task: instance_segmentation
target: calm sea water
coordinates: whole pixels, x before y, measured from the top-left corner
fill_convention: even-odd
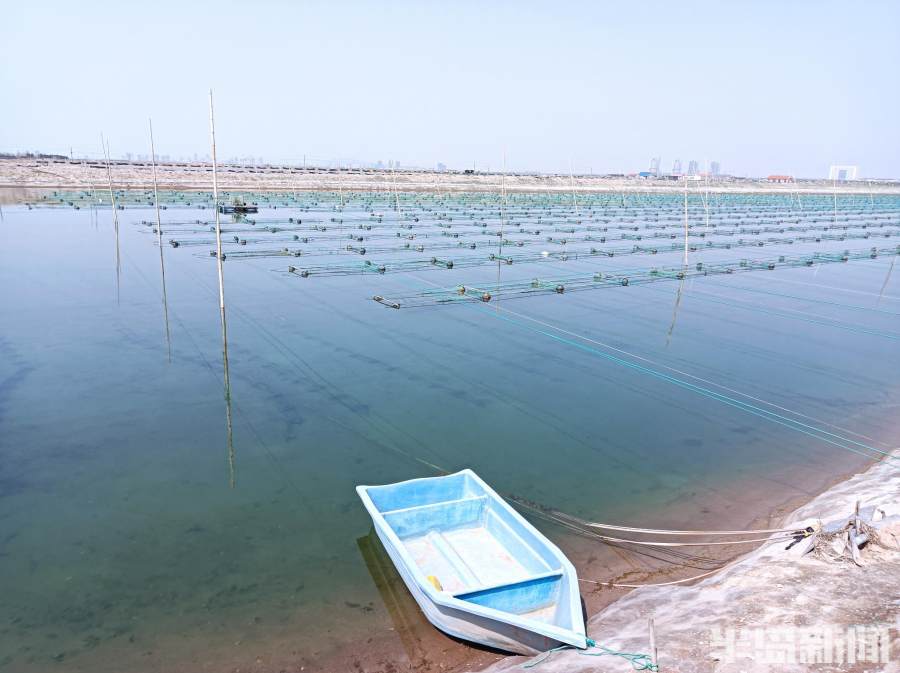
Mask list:
[[[896,443],[900,349],[900,271],[889,277],[890,258],[531,298],[502,303],[516,316],[479,303],[394,311],[369,300],[372,294],[399,295],[441,284],[496,282],[496,266],[378,276],[299,277],[284,273],[289,259],[258,258],[225,262],[233,456],[228,449],[216,267],[206,247],[164,247],[169,341],[166,337],[158,249],[151,231],[137,223],[153,211],[129,208],[121,212],[119,273],[110,211],[6,207],[0,233],[0,669],[19,671],[219,670],[272,657],[311,664],[393,626],[357,542],[371,530],[353,487],[435,474],[426,462],[451,470],[470,466],[498,489],[593,519],[664,525],[746,520],[865,462],[865,457],[598,355],[609,350],[536,323],[528,318],[652,359],[651,370],[672,367],[807,415],[803,422],[878,448]],[[651,261],[634,256],[502,267],[503,280],[650,266]],[[825,248],[793,245],[740,252],[725,250],[697,253],[706,263]],[[211,215],[172,208],[163,213],[171,221]],[[567,551],[576,547],[562,532],[540,524]],[[259,220],[302,213],[281,208],[259,213]],[[864,248],[869,241],[846,241],[827,249]],[[653,264],[679,263],[678,253],[658,256]]]

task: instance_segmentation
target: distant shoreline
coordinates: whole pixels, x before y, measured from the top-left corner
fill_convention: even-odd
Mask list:
[[[684,180],[613,176],[542,174],[509,174],[453,171],[397,170],[364,168],[342,169],[267,165],[251,167],[223,163],[218,170],[219,188],[224,191],[246,191],[278,193],[320,191],[393,191],[430,193],[497,192],[502,189],[516,193],[648,193],[683,194],[686,187],[689,194],[714,193],[746,194],[855,195],[900,195],[900,181],[866,180],[836,183],[826,180],[798,180],[794,182],[769,182],[765,179],[736,178],[729,176]],[[0,189],[74,189],[83,190],[108,188],[106,165],[99,161],[30,158],[0,159]],[[158,163],[157,168],[159,188],[165,190],[209,192],[212,188],[212,165],[207,163]],[[147,162],[114,161],[109,165],[115,189],[152,189],[152,166]]]

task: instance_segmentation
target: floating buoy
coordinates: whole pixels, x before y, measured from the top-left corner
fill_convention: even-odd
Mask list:
[[[379,295],[373,296],[373,300],[381,304],[391,308],[397,309],[401,308],[399,302],[388,300],[383,297]]]

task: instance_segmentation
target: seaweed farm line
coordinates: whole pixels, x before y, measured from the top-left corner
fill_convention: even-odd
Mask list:
[[[0,356],[0,669],[26,673],[230,670],[474,670],[495,657],[446,638],[425,623],[381,547],[353,488],[471,468],[495,488],[535,507],[523,512],[568,555],[582,578],[639,584],[680,579],[719,568],[742,549],[682,551],[623,545],[613,549],[538,514],[555,510],[581,519],[657,529],[770,529],[769,513],[882,456],[897,443],[900,288],[900,196],[884,194],[734,193],[666,193],[410,192],[388,185],[380,191],[220,192],[220,207],[244,205],[259,212],[220,213],[222,253],[218,255],[211,193],[160,190],[158,217],[152,190],[45,191],[2,211],[0,251]],[[589,613],[601,609],[621,591],[583,589]],[[222,263],[225,311],[219,309],[218,263]]]
[[[287,265],[286,271],[304,278],[351,274],[411,273],[433,269],[455,270],[473,267],[498,266],[498,279],[493,283],[462,281],[450,287],[429,288],[388,296],[373,294],[375,301],[392,308],[452,303],[459,300],[523,297],[541,293],[554,293],[720,274],[870,259],[900,255],[900,245],[823,251],[755,258],[721,259],[678,266],[622,269],[575,275],[554,275],[500,282],[500,266],[536,265],[632,255],[687,254],[747,248],[767,248],[868,240],[883,243],[900,235],[900,197],[842,198],[800,199],[770,196],[714,197],[704,193],[694,194],[694,204],[659,195],[629,195],[630,201],[605,195],[570,201],[561,195],[474,195],[451,196],[390,193],[383,195],[337,193],[305,195],[298,201],[250,193],[233,196],[239,202],[301,209],[303,216],[280,218],[237,217],[224,228],[223,257],[232,260],[267,257],[304,257],[303,263]],[[216,230],[208,220],[198,219],[167,222],[166,235],[172,248],[215,245],[215,240],[202,235]],[[335,257],[367,257],[362,261],[341,261]],[[75,206],[74,197],[59,196],[58,200]],[[140,221],[158,235],[152,221]]]

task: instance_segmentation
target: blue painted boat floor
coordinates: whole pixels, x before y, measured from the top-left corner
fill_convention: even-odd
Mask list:
[[[498,587],[525,581],[536,577],[535,572],[526,568],[513,556],[511,551],[489,529],[487,525],[474,525],[439,531],[432,530],[425,534],[413,536],[402,540],[405,548],[426,577],[431,575],[437,579],[443,591],[461,597],[489,587]],[[531,610],[516,611],[524,617],[552,624],[556,614],[556,604],[553,602]]]
[[[501,542],[489,532],[485,526],[472,526],[440,531],[433,530],[423,535],[410,538],[403,541],[409,553],[426,576],[432,575],[436,577],[445,591],[455,594],[485,586],[516,582],[528,578],[532,575],[515,559]]]

